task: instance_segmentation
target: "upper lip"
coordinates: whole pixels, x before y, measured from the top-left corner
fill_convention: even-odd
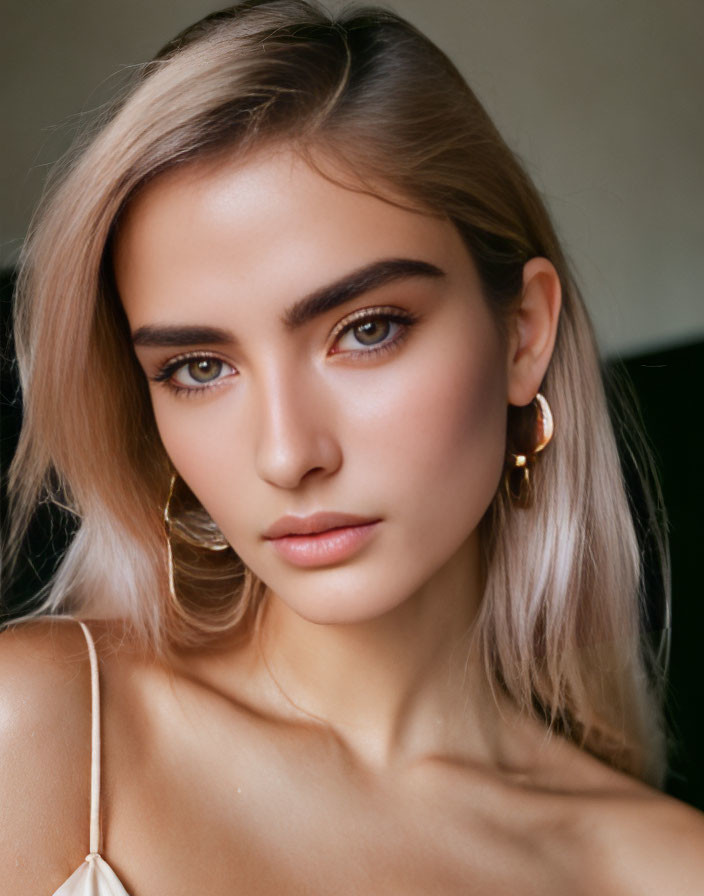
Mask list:
[[[289,515],[282,517],[264,532],[264,538],[273,539],[289,535],[304,534],[314,534],[341,527],[367,524],[378,521],[350,514],[322,511],[306,517],[300,517]]]

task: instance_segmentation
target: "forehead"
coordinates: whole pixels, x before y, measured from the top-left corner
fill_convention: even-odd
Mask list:
[[[411,257],[430,261],[444,269],[467,260],[466,251],[453,224],[441,218],[400,207],[379,196],[344,186],[321,174],[293,150],[278,148],[259,152],[245,159],[193,163],[165,173],[147,185],[129,205],[120,223],[114,246],[114,263],[119,292],[132,326],[143,323],[142,317],[159,317],[179,306],[181,311],[193,311],[194,303],[212,301],[215,305],[257,299],[285,303],[378,258]]]

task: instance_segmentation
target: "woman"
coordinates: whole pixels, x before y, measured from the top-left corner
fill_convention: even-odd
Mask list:
[[[429,41],[394,14],[372,9],[331,17],[302,0],[259,0],[212,15],[177,37],[159,54],[53,191],[26,246],[16,327],[26,418],[11,476],[15,551],[34,508],[47,495],[74,513],[81,524],[37,615],[63,618],[14,624],[2,637],[3,789],[8,829],[2,852],[10,893],[519,893],[701,893],[704,824],[699,813],[661,794],[666,746],[659,707],[661,663],[642,628],[639,550],[606,407],[592,331],[544,207],[528,179],[451,63]]]

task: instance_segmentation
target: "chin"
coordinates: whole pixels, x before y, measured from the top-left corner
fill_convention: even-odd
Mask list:
[[[403,595],[374,591],[362,586],[358,576],[354,587],[345,587],[344,583],[332,582],[327,587],[304,587],[300,589],[282,588],[271,588],[273,598],[286,606],[289,610],[308,622],[321,625],[340,625],[363,624],[379,618],[394,610],[407,599],[408,595]]]

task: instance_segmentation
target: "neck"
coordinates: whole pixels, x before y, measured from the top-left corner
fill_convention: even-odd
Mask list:
[[[303,619],[270,591],[257,635],[260,663],[275,687],[282,712],[294,718],[325,723],[367,764],[383,767],[429,755],[486,752],[492,736],[486,686],[482,687],[474,658],[468,654],[469,635],[481,601],[479,542],[476,533],[424,587],[387,614],[366,622],[349,624],[316,624]]]

